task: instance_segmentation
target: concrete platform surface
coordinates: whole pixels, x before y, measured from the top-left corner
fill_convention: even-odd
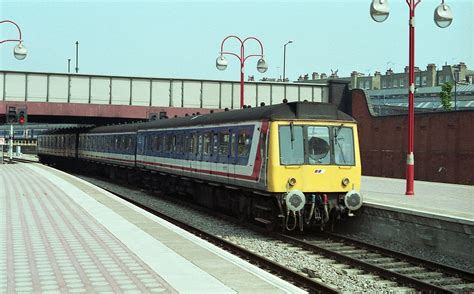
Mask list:
[[[384,208],[409,213],[456,222],[474,225],[474,186],[419,181],[415,181],[414,191],[415,195],[409,196],[405,195],[406,183],[406,179],[399,179],[363,176],[361,189],[364,199],[364,205]]]
[[[42,292],[61,293],[159,293],[305,293],[302,290],[197,237],[182,230],[86,182],[49,167],[34,163],[17,163],[0,166],[0,293],[37,293]]]

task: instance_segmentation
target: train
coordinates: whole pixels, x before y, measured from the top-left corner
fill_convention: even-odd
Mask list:
[[[94,170],[112,178],[122,178],[127,181],[144,184],[151,189],[162,191],[170,195],[179,195],[210,208],[234,215],[240,219],[259,223],[270,229],[281,229],[286,231],[301,230],[311,227],[324,228],[340,219],[351,215],[363,205],[363,198],[360,192],[361,176],[361,164],[356,121],[349,115],[338,110],[335,104],[302,101],[203,114],[197,113],[181,117],[145,122],[82,128],[58,129],[38,136],[37,152],[40,161],[44,163]]]

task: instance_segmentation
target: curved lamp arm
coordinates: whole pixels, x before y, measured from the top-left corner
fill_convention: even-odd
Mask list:
[[[22,33],[20,27],[14,22],[10,20],[2,20],[4,21],[0,21],[0,24],[5,23],[10,23],[14,25],[15,25],[18,30],[19,34],[19,39],[12,39],[0,40],[0,45],[1,43],[10,42],[22,42]]]

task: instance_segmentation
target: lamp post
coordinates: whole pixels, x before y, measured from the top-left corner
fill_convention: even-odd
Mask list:
[[[243,40],[235,35],[230,35],[223,39],[221,45],[221,49],[220,54],[216,60],[216,68],[222,71],[226,69],[228,64],[227,60],[225,59],[224,55],[232,55],[238,58],[240,62],[241,71],[240,80],[240,108],[243,108],[244,104],[244,64],[247,59],[251,57],[260,57],[257,63],[257,70],[261,73],[267,72],[268,66],[264,59],[263,50],[263,46],[261,42],[257,38],[253,37],[248,37]],[[241,45],[240,48],[240,55],[236,54],[236,53],[224,51],[224,44],[229,38],[233,38],[239,41]],[[252,54],[245,56],[245,52],[244,48],[245,44],[249,40],[253,40],[257,41],[260,46],[261,52],[260,54]]]
[[[14,57],[19,60],[22,60],[26,58],[27,52],[26,48],[23,44],[22,35],[20,27],[14,22],[10,20],[2,20],[4,21],[0,21],[0,24],[9,23],[13,24],[17,29],[19,34],[19,35],[18,39],[10,39],[0,40],[0,44],[8,42],[18,42],[18,43],[14,48]],[[9,155],[10,161],[11,163],[13,152],[13,122],[10,126],[10,130],[9,151]],[[3,156],[3,150],[1,150],[2,154],[2,158]]]
[[[17,28],[19,35],[18,39],[10,39],[0,40],[0,44],[8,42],[18,42],[18,43],[14,48],[14,55],[16,59],[21,60],[25,59],[27,54],[27,50],[23,44],[22,35],[20,27],[14,22],[10,20],[2,20],[4,21],[0,21],[0,24],[6,23],[10,23],[14,25]]]
[[[408,111],[408,142],[406,174],[406,195],[414,195],[414,112],[414,93],[415,89],[414,80],[414,63],[415,49],[414,45],[415,41],[415,11],[416,7],[422,0],[406,0],[406,2],[409,7],[409,74],[408,97],[409,110]],[[437,26],[441,28],[449,27],[453,19],[452,12],[448,5],[442,0],[441,4],[436,7],[434,14],[434,20]],[[385,21],[389,15],[389,9],[388,0],[372,0],[370,8],[370,14],[374,21],[379,22]]]
[[[290,44],[294,42],[291,40],[288,41],[288,42],[284,44],[284,51],[283,68],[283,82],[287,81],[286,80],[286,47],[289,43]]]
[[[76,46],[76,53],[75,55],[76,59],[76,63],[75,70],[76,74],[78,73],[79,69],[78,65],[79,53],[79,43],[77,40],[75,44]]]

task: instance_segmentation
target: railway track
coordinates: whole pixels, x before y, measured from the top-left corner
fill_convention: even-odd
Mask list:
[[[280,240],[275,245],[291,250],[297,254],[310,256],[310,258],[320,259],[330,263],[336,263],[342,273],[350,275],[368,277],[390,287],[397,292],[407,292],[420,291],[430,293],[470,293],[474,291],[474,279],[473,274],[428,261],[420,259],[362,242],[331,234],[324,233],[323,235],[298,237],[281,234],[262,234],[263,229],[259,231],[263,239],[272,239]],[[331,285],[324,285],[325,281],[311,268],[304,268],[303,270],[289,269],[265,256],[260,256],[239,246],[168,216],[155,211],[106,188],[110,192],[161,217],[207,240],[241,256],[253,263],[258,265],[312,292],[321,292],[338,293],[337,287]],[[187,203],[180,202],[179,205],[185,205],[189,208],[203,212],[201,207]],[[216,216],[229,222],[229,217],[220,215]],[[206,208],[203,213],[216,215]],[[177,201],[171,197],[167,197],[168,201]],[[231,226],[240,226],[233,222]],[[250,228],[255,231],[255,227]]]
[[[306,251],[321,254],[329,258],[333,258],[345,264],[351,266],[343,271],[347,272],[354,272],[353,268],[360,269],[406,286],[414,288],[423,292],[434,293],[474,293],[474,274],[463,271],[440,264],[421,259],[355,240],[332,234],[325,233],[321,236],[296,237],[280,234],[276,237],[281,240],[299,247]]]
[[[250,263],[266,269],[271,272],[279,276],[285,280],[290,281],[299,286],[307,290],[311,293],[340,293],[337,289],[324,284],[309,276],[287,268],[278,263],[235,244],[198,228],[171,216],[165,214],[150,208],[134,200],[119,194],[112,190],[102,187],[102,188],[122,199],[147,211],[197,236],[207,241],[249,261]]]

